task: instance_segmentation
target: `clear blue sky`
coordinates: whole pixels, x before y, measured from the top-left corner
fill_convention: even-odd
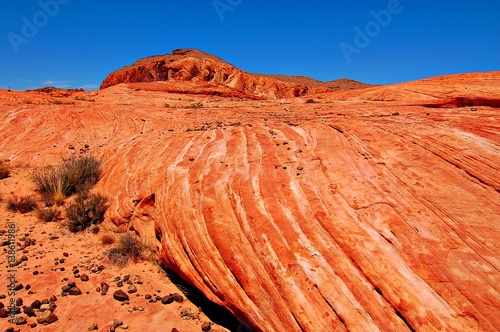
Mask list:
[[[146,56],[169,53],[175,48],[196,48],[213,54],[248,72],[273,73],[308,76],[324,81],[347,77],[369,83],[394,83],[453,73],[500,70],[500,0],[446,0],[442,1],[418,0],[395,0],[357,1],[339,0],[335,1],[231,0],[138,1],[54,0],[17,0],[3,1],[0,16],[0,88],[27,89],[44,86],[77,87],[95,90],[109,73]],[[371,13],[392,10],[390,21],[386,15],[379,24]],[[41,3],[53,4],[44,10]],[[360,30],[368,39],[357,36]]]

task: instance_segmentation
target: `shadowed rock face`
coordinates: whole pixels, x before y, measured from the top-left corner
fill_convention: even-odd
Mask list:
[[[437,105],[445,98],[496,99],[500,92],[500,73],[484,73],[440,78],[385,87],[375,87],[355,92],[338,92],[315,96],[315,101],[328,98],[333,102],[309,104],[298,102],[284,105],[268,101],[232,101],[212,95],[201,109],[167,109],[152,105],[165,99],[165,92],[134,90],[123,84],[88,95],[96,101],[70,105],[26,105],[21,102],[24,98],[40,99],[44,96],[32,93],[13,98],[13,93],[2,92],[0,158],[36,165],[59,160],[71,143],[76,149],[88,143],[92,152],[104,158],[104,175],[97,188],[114,197],[107,219],[123,230],[129,223],[148,241],[159,247],[159,260],[258,331],[499,331],[500,289],[500,233],[500,116],[497,109],[487,106],[440,108],[428,108],[427,104]]]

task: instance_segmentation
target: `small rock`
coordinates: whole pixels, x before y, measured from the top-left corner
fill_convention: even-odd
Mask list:
[[[110,327],[110,332],[114,332],[116,329],[118,327],[124,325],[122,324],[124,323],[119,320],[115,319],[113,322],[113,323]]]
[[[38,313],[36,320],[38,324],[42,324],[47,325],[53,323],[58,320],[58,318],[54,313],[49,310]]]
[[[40,308],[39,307],[40,311],[42,311],[51,310],[51,308],[50,304],[42,304]]]
[[[32,302],[31,307],[33,307],[35,309],[40,309],[41,305],[42,305],[41,301],[37,300],[36,300]]]
[[[34,308],[32,306],[28,306],[23,308],[24,314],[25,314],[29,317],[35,317],[36,315],[34,311]]]
[[[0,318],[5,318],[9,317],[9,312],[4,308],[2,309],[0,309]]]
[[[13,324],[18,325],[23,325],[27,324],[27,321],[25,317],[18,317],[20,316],[16,317],[12,320],[11,321]]]
[[[177,293],[173,293],[175,294],[172,294],[175,302],[180,303],[184,302],[184,298],[182,297],[183,296]]]
[[[85,282],[89,280],[89,276],[85,274],[82,274],[80,277],[81,280]]]
[[[102,284],[101,282],[101,291],[105,293],[109,290],[109,286],[108,284],[103,282]]]
[[[69,282],[68,285],[70,287],[76,287],[76,282]]]
[[[137,291],[137,287],[133,285],[130,285],[128,288],[127,292],[130,294],[138,292]]]
[[[129,296],[122,290],[118,290],[113,293],[113,297],[117,300],[121,302],[129,300]]]
[[[91,331],[98,330],[98,327],[96,323],[90,323],[87,328],[88,331]]]
[[[211,330],[212,323],[210,322],[204,322],[201,326],[202,331],[206,332]]]
[[[77,296],[82,294],[81,290],[77,287],[71,287],[68,291],[69,295]]]
[[[15,305],[19,307],[21,307],[23,304],[23,300],[21,298],[17,298],[15,301]]]
[[[174,302],[174,298],[172,294],[166,296],[162,298],[161,299],[161,303],[165,305],[168,304],[172,304],[170,303]]]

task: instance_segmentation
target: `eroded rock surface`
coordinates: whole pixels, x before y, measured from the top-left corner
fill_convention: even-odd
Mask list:
[[[453,97],[496,99],[500,92],[500,76],[498,72],[435,79],[393,86],[312,96],[317,103],[305,104],[306,97],[283,104],[270,101],[237,101],[214,96],[196,96],[204,101],[202,108],[183,108],[181,104],[174,109],[161,106],[179,96],[159,91],[146,91],[121,85],[85,95],[94,102],[78,101],[73,105],[37,105],[45,96],[36,93],[0,92],[0,158],[34,166],[55,162],[69,154],[90,153],[104,157],[104,175],[97,188],[113,197],[113,204],[106,217],[119,228],[131,224],[148,242],[157,245],[161,262],[201,289],[210,299],[226,307],[252,327],[264,331],[499,331],[500,295],[500,233],[500,116],[497,108],[477,103],[472,106],[435,108],[424,105]],[[453,86],[453,94],[446,93],[446,83]]]
[[[341,89],[357,89],[370,86],[369,85],[354,81],[345,79],[329,82],[321,82],[310,78],[293,76],[251,74],[239,69],[217,57],[198,50],[189,49],[174,50],[172,54],[144,58],[129,66],[124,67],[110,74],[101,85],[101,89],[124,83],[171,82],[186,82],[209,83],[212,91],[216,93],[222,87],[230,90],[230,94],[235,97],[239,97],[243,94],[250,98],[260,97],[274,99],[299,97],[309,93],[326,92]]]

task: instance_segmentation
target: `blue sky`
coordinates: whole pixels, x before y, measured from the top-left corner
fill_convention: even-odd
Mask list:
[[[109,73],[146,56],[169,53],[176,48],[196,48],[213,54],[248,72],[309,76],[324,81],[347,77],[369,83],[388,84],[453,73],[500,70],[500,0],[459,0],[433,1],[427,0],[339,1],[223,0],[146,1],[46,0],[3,1],[0,16],[0,88],[27,89],[51,85],[70,88],[83,87],[88,90],[96,89]]]

